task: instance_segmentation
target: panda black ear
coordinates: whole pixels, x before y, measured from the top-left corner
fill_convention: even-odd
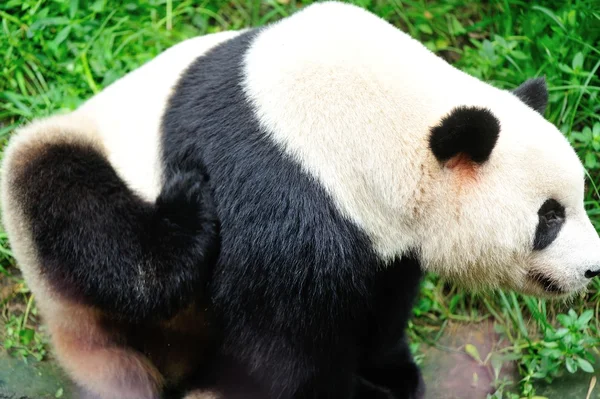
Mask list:
[[[441,162],[446,162],[458,155],[466,156],[471,162],[482,163],[488,159],[497,141],[500,130],[500,121],[486,108],[461,106],[454,109],[440,121],[438,125],[432,128],[429,140],[429,146],[436,158]]]
[[[521,84],[521,85],[511,92],[518,97],[521,101],[539,113],[543,115],[547,106],[548,98],[548,93],[545,78],[541,76],[540,78],[530,79]]]

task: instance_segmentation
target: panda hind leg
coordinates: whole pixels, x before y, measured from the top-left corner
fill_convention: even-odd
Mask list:
[[[85,318],[80,318],[81,324],[62,325],[48,321],[52,337],[52,342],[59,361],[69,375],[80,388],[80,397],[88,399],[159,399],[164,383],[162,375],[144,355],[125,346],[119,345],[114,339],[110,337],[95,323]]]

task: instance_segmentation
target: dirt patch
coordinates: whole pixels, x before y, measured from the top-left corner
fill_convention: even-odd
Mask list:
[[[492,322],[487,321],[482,323],[472,324],[450,324],[445,330],[436,347],[423,348],[424,358],[422,365],[422,369],[427,388],[426,398],[437,399],[484,399],[495,391],[494,384],[495,378],[490,355],[507,345],[495,331]],[[499,376],[500,380],[505,377],[518,381],[517,367],[512,363],[504,363]],[[474,359],[479,356],[479,360]]]

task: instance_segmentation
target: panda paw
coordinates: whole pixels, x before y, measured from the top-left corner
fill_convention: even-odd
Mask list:
[[[356,389],[354,394],[353,399],[400,399],[395,396],[390,390],[383,387],[378,386],[365,379],[361,377],[356,377]]]
[[[363,375],[362,379],[370,384],[378,387],[391,393],[391,398],[400,399],[425,399],[425,384],[419,367],[414,362],[410,361],[390,367],[380,367],[375,369],[371,369],[367,375]]]
[[[415,365],[413,363],[415,370],[416,368],[417,379],[417,383],[412,393],[411,399],[424,399],[425,397],[426,389],[426,385],[423,378],[419,368]]]
[[[390,384],[385,386],[389,387],[398,399],[425,399],[425,383],[423,379],[422,374],[418,366],[414,362],[410,362],[401,367],[397,372],[397,378],[390,381]]]

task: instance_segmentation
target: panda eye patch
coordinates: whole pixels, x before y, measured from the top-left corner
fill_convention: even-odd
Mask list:
[[[533,246],[534,250],[541,250],[547,247],[556,239],[565,219],[565,208],[557,201],[553,199],[548,199],[540,208],[538,212],[539,222],[537,227]]]
[[[549,199],[541,206],[538,212],[539,216],[544,218],[548,221],[552,221],[563,220],[565,217],[565,210],[563,206],[557,201],[553,199]]]

